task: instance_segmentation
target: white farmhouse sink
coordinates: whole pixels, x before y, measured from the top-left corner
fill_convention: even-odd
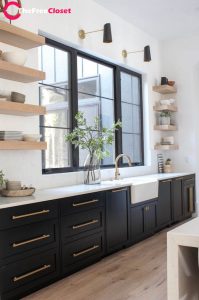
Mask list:
[[[131,186],[131,203],[134,204],[145,201],[153,199],[158,197],[158,179],[143,177],[145,176],[141,176],[139,177],[125,178],[117,180],[104,181],[103,184],[107,184],[115,186],[124,185],[126,184]]]

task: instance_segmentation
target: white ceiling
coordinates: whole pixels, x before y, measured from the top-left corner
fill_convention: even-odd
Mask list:
[[[195,35],[195,34],[199,34],[199,0],[93,0],[129,22],[152,35],[157,38],[162,40],[172,38]]]

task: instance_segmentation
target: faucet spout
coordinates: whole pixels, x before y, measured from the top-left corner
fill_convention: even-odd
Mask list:
[[[116,157],[115,162],[115,180],[118,180],[120,175],[119,171],[118,162],[120,158],[125,157],[127,158],[129,166],[133,165],[132,164],[132,162],[130,156],[129,156],[125,154],[120,154]]]

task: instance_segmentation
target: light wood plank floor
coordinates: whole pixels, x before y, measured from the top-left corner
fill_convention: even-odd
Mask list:
[[[93,265],[75,274],[45,288],[25,298],[27,300],[167,300],[166,291],[166,230],[165,230],[146,240],[129,248],[112,255]]]

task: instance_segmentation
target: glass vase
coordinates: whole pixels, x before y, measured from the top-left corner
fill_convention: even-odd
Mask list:
[[[84,163],[84,184],[99,184],[101,181],[100,162],[100,161],[97,157],[95,153],[91,154],[88,154]]]

